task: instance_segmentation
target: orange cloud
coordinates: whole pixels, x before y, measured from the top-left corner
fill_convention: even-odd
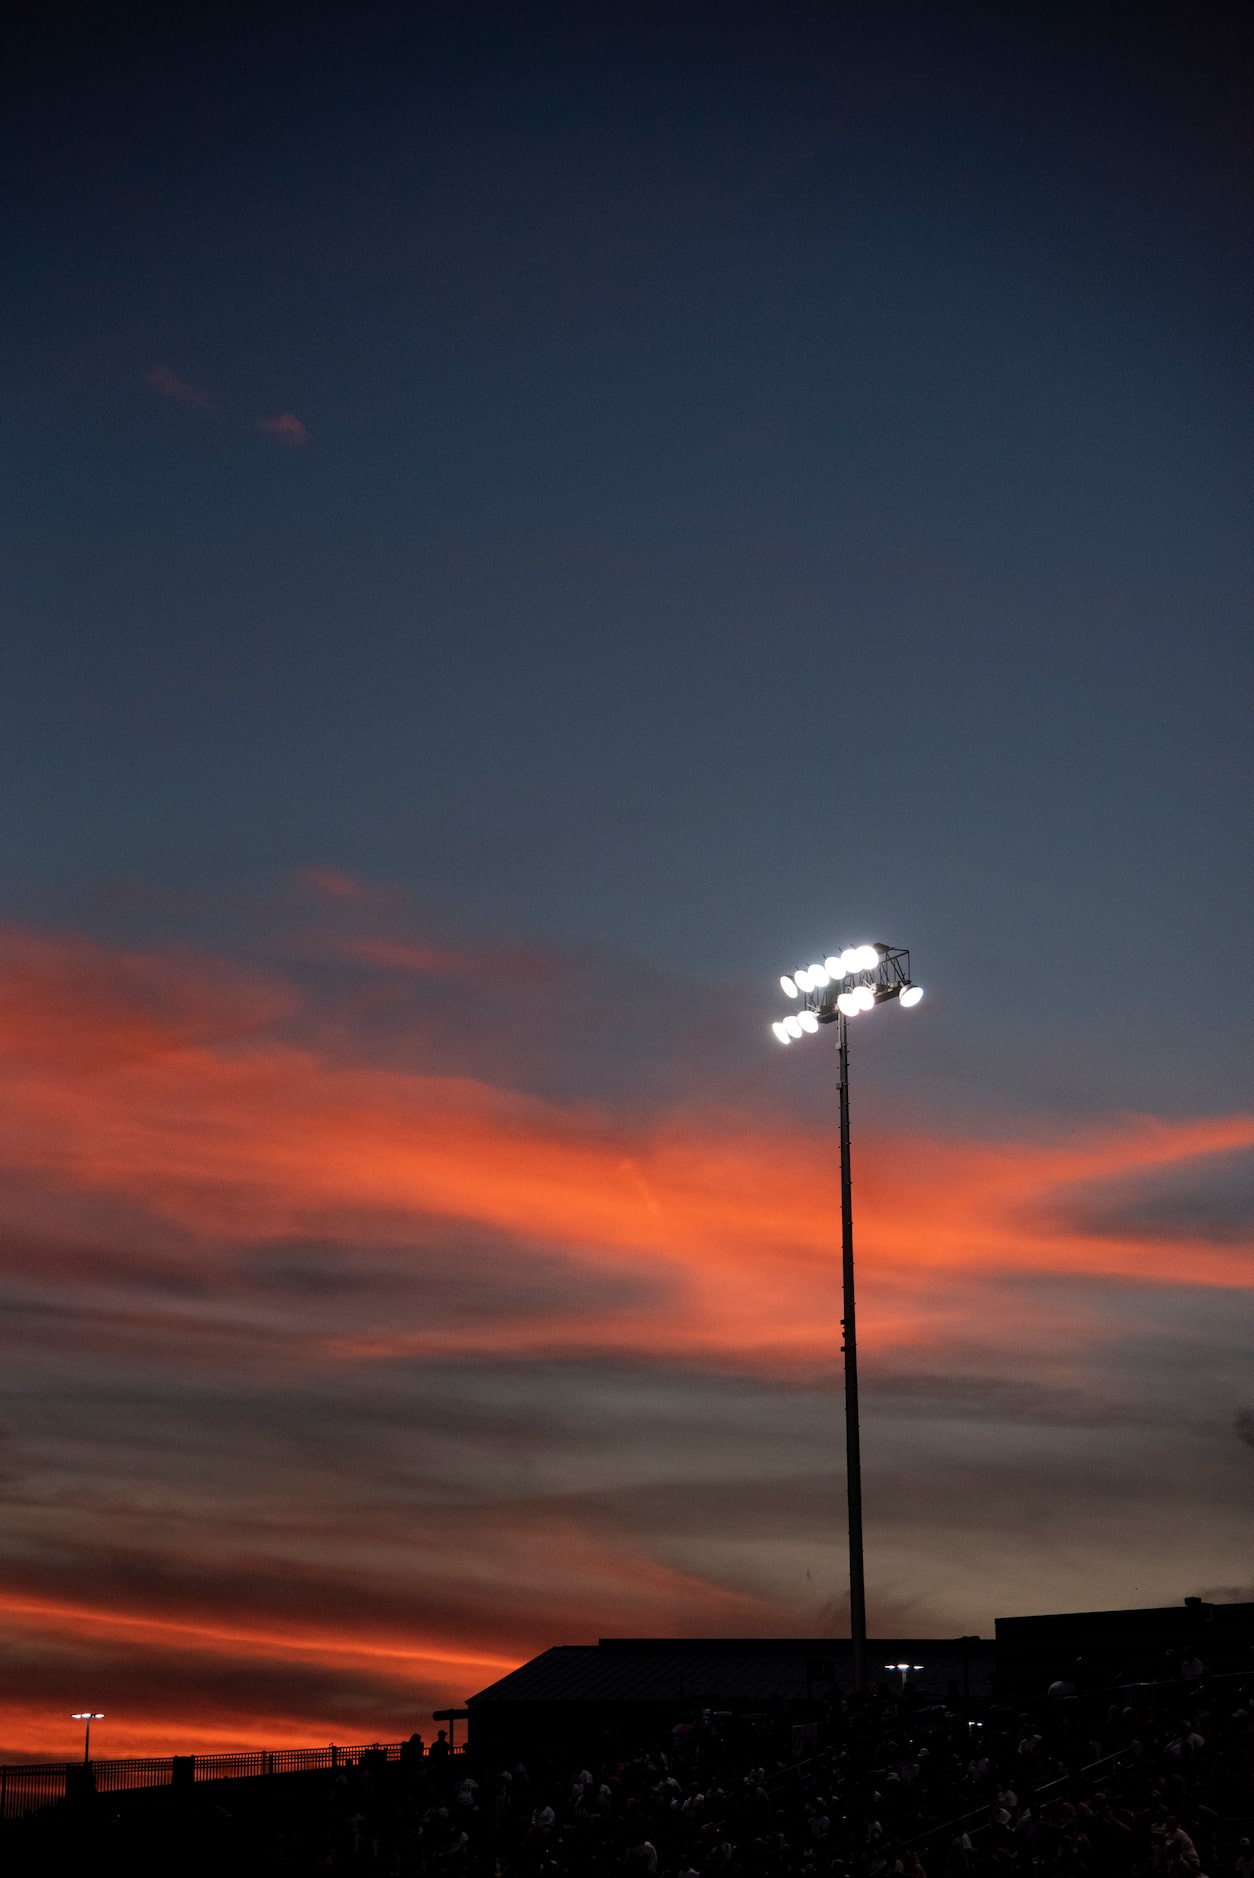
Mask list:
[[[146,382],[164,396],[178,403],[206,410],[211,409],[210,400],[206,394],[182,378],[166,365],[157,364],[146,373]]]
[[[283,1009],[281,992],[253,987],[240,994],[233,1024],[220,986],[207,988],[192,970],[67,942],[11,934],[0,949],[9,995],[0,1002],[0,1155],[8,1166],[76,1193],[117,1196],[205,1240],[284,1240],[338,1219],[390,1238],[412,1217],[501,1234],[524,1260],[533,1246],[557,1248],[589,1273],[650,1275],[667,1303],[630,1302],[589,1324],[518,1318],[481,1332],[359,1329],[334,1344],[343,1355],[492,1348],[651,1350],[749,1368],[829,1354],[838,1320],[836,1197],[827,1135],[774,1131],[755,1118],[675,1112],[648,1126],[465,1077],[344,1064],[256,1029],[268,1008]],[[1247,1249],[1184,1236],[1139,1238],[1059,1218],[1056,1197],[1074,1188],[1254,1146],[1254,1116],[1179,1122],[1132,1117],[1049,1143],[882,1136],[858,1141],[858,1253],[877,1299],[881,1333],[906,1344],[928,1335],[928,1294],[972,1275],[1076,1274],[1164,1285],[1250,1287],[1254,1265]]]
[[[596,1634],[599,1599],[635,1612],[645,1632],[671,1629],[696,1596],[721,1625],[762,1630],[765,1610],[751,1597],[716,1590],[624,1546],[612,1553],[568,1520],[549,1517],[542,1530],[501,1524],[492,1556],[508,1561],[518,1599],[512,1611],[494,1600],[492,1617],[464,1608],[461,1638],[445,1626],[423,1628],[424,1588],[419,1578],[408,1614],[360,1612],[361,1586],[346,1576],[341,1587],[325,1586],[321,1613],[304,1621],[247,1603],[233,1590],[229,1565],[220,1566],[213,1583],[216,1601],[159,1604],[122,1595],[56,1595],[16,1582],[0,1585],[0,1628],[30,1662],[42,1663],[45,1683],[90,1680],[111,1727],[105,1753],[161,1754],[258,1745],[319,1745],[334,1739],[378,1738],[380,1714],[398,1735],[425,1721],[432,1707],[456,1703],[535,1653],[563,1621],[587,1637]],[[15,1689],[0,1692],[0,1758],[65,1754],[65,1721],[49,1701],[37,1706]],[[171,1679],[197,1692],[192,1714],[170,1707],[165,1686]],[[469,1579],[486,1579],[484,1564],[467,1557],[461,1569]],[[229,1664],[227,1689],[215,1700],[212,1678]]]
[[[297,447],[305,446],[310,440],[310,435],[306,426],[300,419],[290,412],[286,412],[272,418],[257,420],[257,428],[287,445]]]

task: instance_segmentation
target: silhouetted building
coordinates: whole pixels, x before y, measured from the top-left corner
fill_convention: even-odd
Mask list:
[[[468,1699],[470,1742],[476,1752],[536,1739],[563,1742],[572,1738],[644,1740],[710,1710],[728,1715],[793,1713],[799,1722],[853,1687],[848,1639],[634,1639],[606,1638],[593,1645],[554,1647]],[[878,1639],[867,1642],[871,1678],[900,1688],[901,1672],[884,1666],[909,1663],[908,1682],[920,1694],[942,1699],[991,1693],[994,1646],[990,1639]]]
[[[1221,1673],[1247,1668],[1254,1662],[1254,1603],[1215,1604],[1187,1597],[1182,1604],[1165,1607],[999,1618],[995,1624],[998,1685],[1007,1695],[1039,1695],[1059,1679],[1079,1689],[1142,1681],[1154,1682],[1196,1675],[1195,1663],[1205,1672]]]

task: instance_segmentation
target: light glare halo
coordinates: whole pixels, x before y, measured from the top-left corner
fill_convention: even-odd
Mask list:
[[[774,1021],[771,1026],[772,1031],[779,1042],[785,1045],[789,1044],[792,1040],[783,1021]]]
[[[780,979],[781,988],[789,998],[796,998],[799,994],[799,989],[791,976],[783,975]]]
[[[871,987],[862,985],[856,988],[852,995],[858,1000],[859,1010],[868,1011],[874,1007],[875,998]]]
[[[829,976],[824,966],[819,963],[813,963],[806,969],[813,989],[820,990],[826,987],[829,983]]]
[[[839,1011],[848,1018],[857,1015],[862,1008],[855,991],[847,991],[838,995],[837,1004]]]
[[[790,1015],[781,1021],[790,1038],[797,1039],[803,1035],[803,1029],[798,1017],[794,1015]]]
[[[816,1033],[819,1028],[819,1019],[812,1011],[807,1010],[800,1013],[798,1020],[804,1032],[811,1034]]]
[[[915,984],[908,984],[900,994],[899,1003],[908,1008],[918,1005],[924,994],[923,987]]]
[[[793,975],[795,983],[800,991],[808,993],[813,989],[809,973],[804,969],[798,969]]]
[[[839,956],[834,955],[826,958],[824,962],[825,969],[830,979],[838,981],[844,978],[846,971]]]

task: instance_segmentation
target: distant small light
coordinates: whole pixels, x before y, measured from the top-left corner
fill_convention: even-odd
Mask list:
[[[838,981],[846,975],[846,970],[839,956],[834,955],[826,958],[824,962],[825,969],[830,979]]]
[[[800,1038],[803,1034],[802,1025],[797,1016],[791,1015],[782,1020],[785,1029],[790,1037],[794,1039]]]
[[[829,984],[830,980],[824,965],[817,963],[812,963],[807,969],[813,989],[823,989]]]
[[[848,1018],[858,1014],[863,1008],[855,991],[840,993],[837,998],[837,1006],[840,1012]]]
[[[783,975],[780,980],[781,987],[787,996],[795,999],[799,994],[799,989],[791,976]]]
[[[907,1008],[917,1005],[924,995],[924,987],[914,984],[908,984],[900,993],[900,1003]]]
[[[875,1003],[874,993],[869,986],[861,985],[851,995],[858,1001],[860,1009],[864,1011],[872,1009]]]
[[[800,991],[808,993],[813,989],[809,974],[805,969],[798,969],[793,975],[796,984]]]
[[[807,1010],[800,1013],[798,1020],[804,1032],[812,1034],[818,1031],[820,1021],[814,1012]]]
[[[776,1020],[771,1027],[773,1032],[779,1042],[785,1045],[789,1044],[792,1040],[784,1022]]]
[[[860,956],[861,948],[846,947],[840,955],[840,963],[846,973],[850,973],[861,969],[860,962]]]

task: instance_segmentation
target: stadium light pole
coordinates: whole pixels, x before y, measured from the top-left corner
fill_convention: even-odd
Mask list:
[[[91,1723],[105,1718],[102,1712],[74,1712],[70,1718],[85,1721],[85,1740],[84,1765],[89,1764],[90,1734]]]
[[[909,951],[881,943],[850,947],[780,978],[781,987],[797,1008],[771,1026],[777,1040],[785,1046],[834,1022],[837,1030],[842,1240],[843,1338],[852,1678],[855,1695],[867,1691],[865,1591],[853,1240],[851,1204],[851,1164],[848,1071],[848,1023],[860,1013],[894,1000],[911,1009],[923,996],[922,988],[911,981]]]

